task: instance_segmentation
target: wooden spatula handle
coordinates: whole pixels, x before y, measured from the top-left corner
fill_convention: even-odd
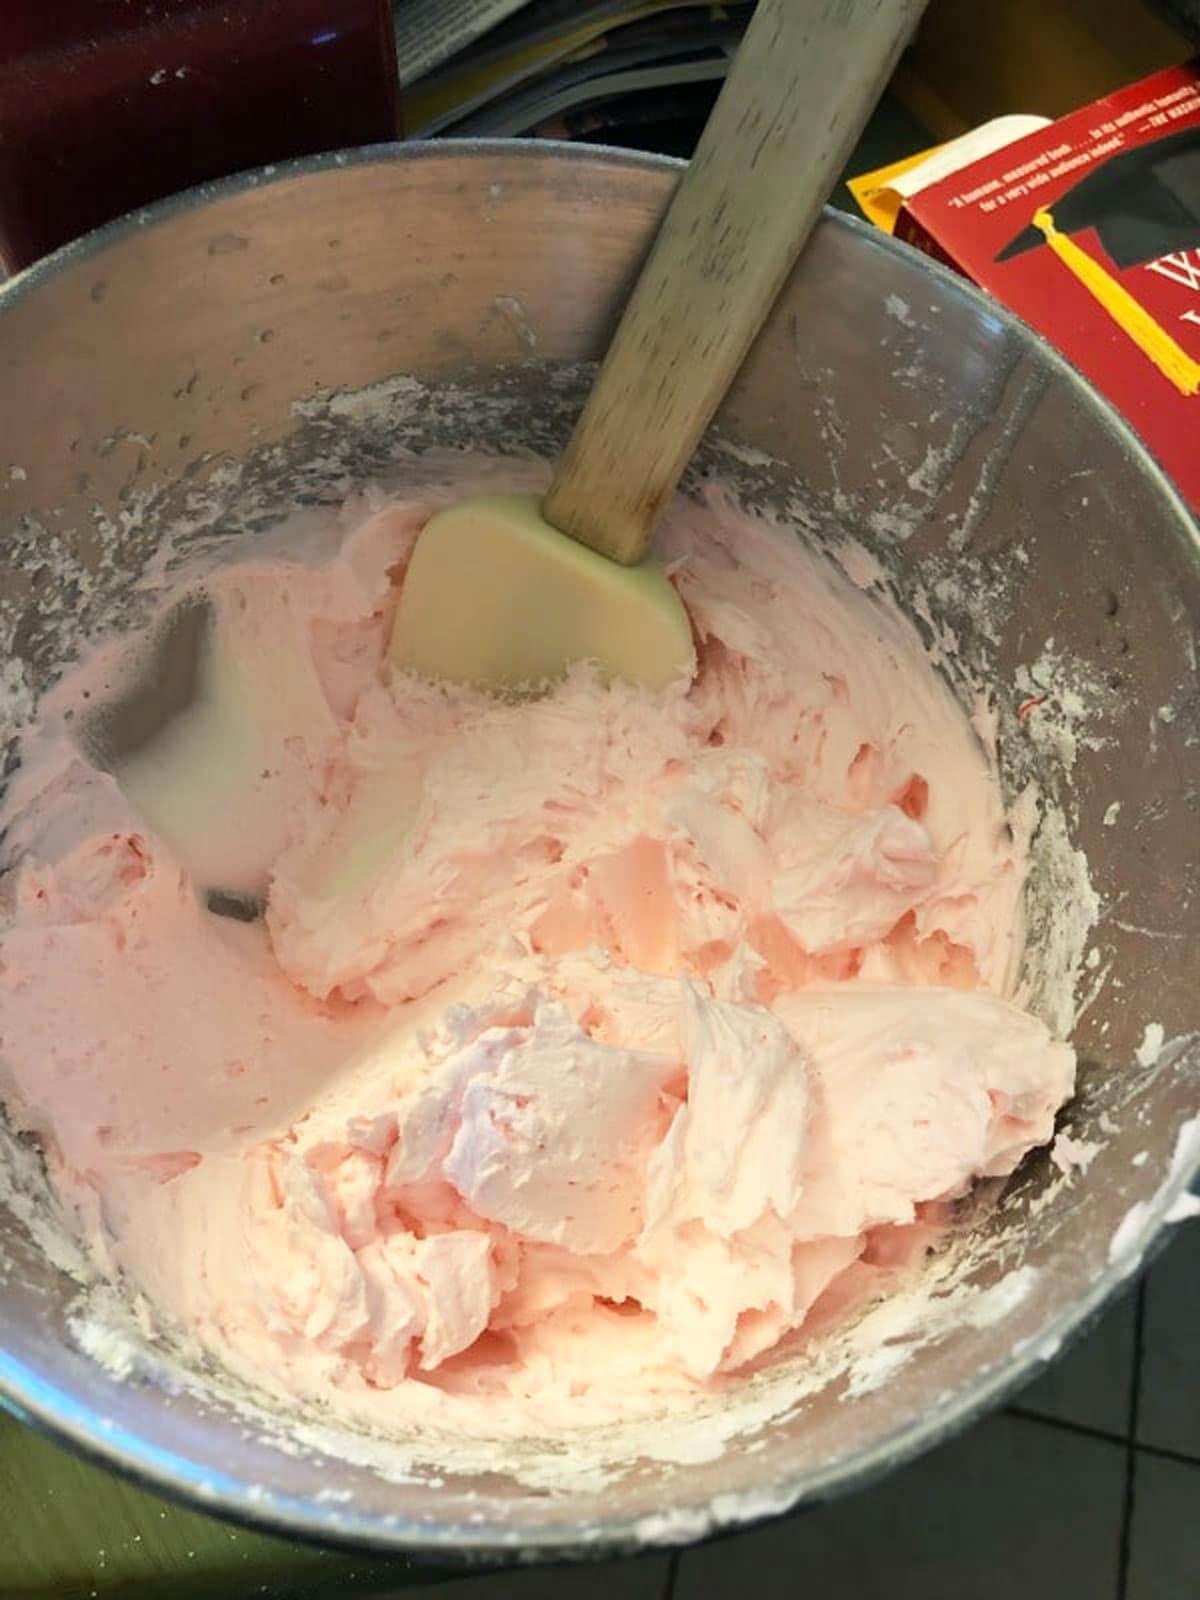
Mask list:
[[[923,7],[924,0],[758,0],[757,9],[691,163],[683,176],[545,502],[546,518],[565,533],[627,565],[641,560],[659,514],[774,301]]]

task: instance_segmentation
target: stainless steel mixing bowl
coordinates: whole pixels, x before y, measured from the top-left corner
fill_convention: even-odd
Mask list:
[[[985,1285],[1023,1268],[1026,1292],[992,1320],[951,1317],[880,1385],[849,1398],[842,1380],[808,1395],[722,1453],[684,1465],[627,1458],[604,1486],[534,1489],[504,1471],[466,1478],[431,1467],[404,1484],[314,1447],[297,1452],[255,1428],[217,1392],[163,1391],[136,1362],[119,1375],[86,1355],[70,1322],[80,1289],[27,1233],[22,1201],[1,1212],[0,1384],[18,1411],[103,1460],[202,1503],[288,1531],[385,1547],[544,1552],[678,1540],[847,1488],[925,1448],[1031,1376],[1140,1262],[1196,1165],[1200,1077],[1198,1022],[1200,719],[1195,652],[1200,626],[1200,551],[1195,524],[1132,434],[1042,342],[966,285],[862,226],[827,217],[726,403],[706,458],[773,505],[797,496],[809,525],[852,534],[879,553],[909,598],[922,583],[996,687],[1007,776],[1015,784],[1032,762],[1064,806],[1102,904],[1084,976],[1095,992],[1073,1032],[1084,1069],[1069,1128],[1099,1146],[1087,1177],[1063,1184],[1042,1154],[971,1212],[972,1281]],[[198,543],[386,469],[398,437],[418,445],[474,430],[492,448],[549,447],[562,438],[581,383],[562,367],[597,356],[677,174],[658,160],[549,145],[459,145],[366,151],[247,176],[175,199],[66,249],[7,286],[0,298],[0,673],[7,735],[57,669],[74,631],[138,617],[130,589],[166,522],[191,518]],[[1033,929],[1035,981],[1053,918],[1079,888],[1047,867]],[[323,397],[411,373],[434,386],[426,393],[396,383],[365,399]]]

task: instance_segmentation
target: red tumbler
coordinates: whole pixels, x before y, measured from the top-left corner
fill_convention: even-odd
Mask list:
[[[50,0],[0,6],[0,261],[10,273],[101,222],[192,184],[283,158],[395,138],[399,127],[397,70],[390,0]]]

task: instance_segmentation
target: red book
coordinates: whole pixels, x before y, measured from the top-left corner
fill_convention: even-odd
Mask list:
[[[924,189],[904,203],[894,233],[969,277],[1054,343],[1124,414],[1200,514],[1200,63],[1166,70],[1081,109]]]

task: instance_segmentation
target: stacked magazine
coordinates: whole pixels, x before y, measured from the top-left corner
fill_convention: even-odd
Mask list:
[[[395,13],[405,133],[409,138],[528,135],[656,144],[649,130],[703,122],[753,10],[751,0],[698,3],[694,0],[396,0]]]

